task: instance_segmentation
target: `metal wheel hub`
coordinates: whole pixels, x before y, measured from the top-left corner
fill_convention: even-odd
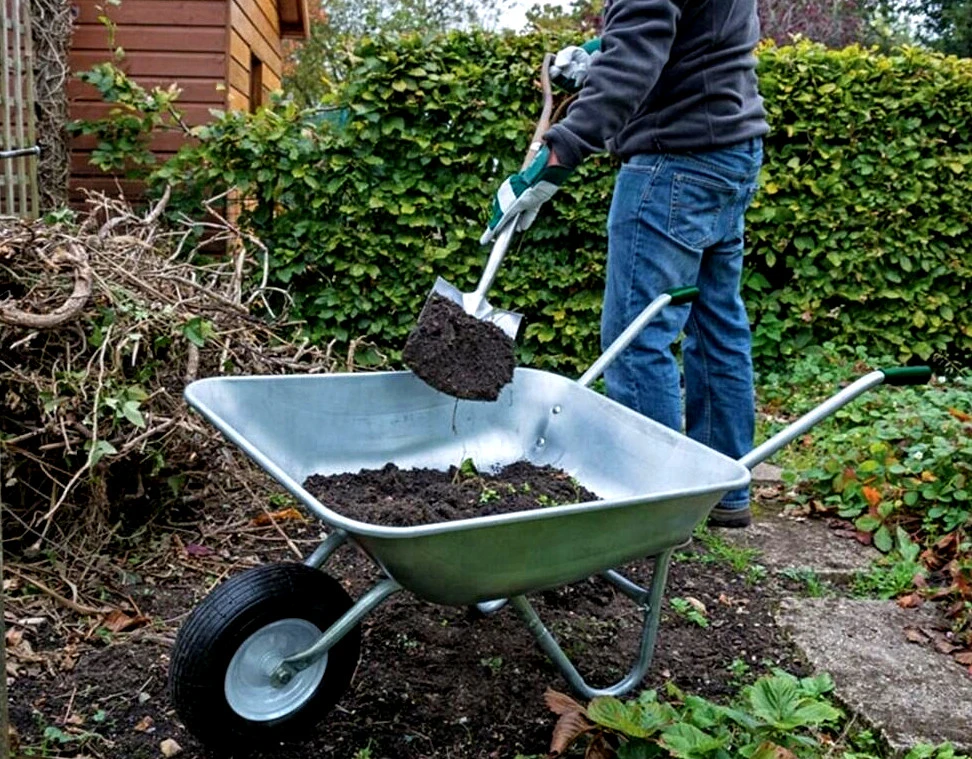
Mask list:
[[[262,627],[247,638],[237,650],[229,663],[224,681],[224,694],[231,708],[244,719],[261,722],[275,720],[296,712],[314,695],[325,673],[328,659],[327,654],[303,670],[295,673],[286,683],[275,682],[272,676],[284,659],[309,648],[323,634],[319,628],[307,620],[296,618],[286,618]]]

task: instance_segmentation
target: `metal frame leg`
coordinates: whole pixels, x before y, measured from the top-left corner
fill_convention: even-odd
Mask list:
[[[669,564],[674,549],[670,549],[656,556],[650,589],[646,591],[617,573],[609,572],[609,580],[629,596],[640,595],[645,617],[638,658],[626,677],[608,688],[596,688],[589,686],[551,633],[542,622],[535,610],[523,595],[510,598],[511,605],[524,622],[543,650],[559,669],[573,690],[583,697],[588,699],[600,696],[621,696],[639,684],[644,677],[651,665]]]
[[[304,560],[304,564],[311,567],[319,569],[330,557],[337,549],[347,541],[347,534],[342,530],[334,530],[324,541],[311,555]]]

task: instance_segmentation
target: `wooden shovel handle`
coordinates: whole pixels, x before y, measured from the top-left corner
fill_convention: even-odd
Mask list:
[[[555,56],[548,52],[544,57],[541,70],[541,85],[543,96],[543,108],[532,137],[531,144],[524,160],[521,170],[526,168],[534,158],[542,146],[542,137],[550,128],[553,109],[553,93],[549,70]]]

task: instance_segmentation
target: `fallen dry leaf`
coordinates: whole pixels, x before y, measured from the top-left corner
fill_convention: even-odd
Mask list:
[[[556,714],[561,715],[574,711],[585,712],[585,707],[568,695],[561,693],[548,687],[544,694],[544,700],[548,708]]]
[[[76,713],[71,715],[64,720],[66,725],[78,726],[82,726],[84,723],[84,717],[81,715]]]
[[[576,740],[580,736],[592,727],[592,723],[587,719],[583,712],[572,711],[560,715],[553,729],[550,747],[550,754],[560,754],[567,750]]]
[[[954,660],[960,664],[968,666],[972,666],[972,650],[968,650],[953,654]]]
[[[187,555],[194,557],[205,557],[213,554],[214,550],[206,546],[190,543],[185,545],[184,550]]]
[[[957,651],[961,650],[962,646],[957,645],[947,640],[943,636],[935,639],[934,645],[937,650],[945,654],[951,654]]]
[[[16,628],[9,628],[6,632],[5,637],[6,645],[9,647],[15,647],[20,644],[23,638],[24,632],[22,629]]]
[[[958,420],[962,422],[972,422],[972,415],[961,411],[955,408],[949,408],[948,413]]]
[[[181,753],[183,749],[175,740],[170,738],[162,741],[160,747],[161,752],[166,759],[169,759]]]
[[[585,755],[585,759],[610,759],[616,756],[614,749],[610,746],[602,735],[598,735],[591,743]]]
[[[897,605],[902,608],[912,608],[920,606],[924,600],[916,593],[912,593],[901,597],[897,599]]]
[[[256,526],[264,526],[270,524],[272,520],[278,522],[283,521],[305,521],[304,515],[294,507],[290,507],[285,509],[269,513],[263,513],[253,518],[250,523]]]
[[[704,616],[707,614],[707,610],[704,604],[698,599],[690,596],[686,596],[685,599],[697,612]]]
[[[930,471],[926,470],[922,471],[920,477],[923,482],[929,483],[937,481],[937,477]]]
[[[102,625],[112,632],[118,633],[130,628],[146,624],[150,621],[147,617],[141,616],[137,616],[133,617],[118,609],[115,609],[107,615]]]
[[[871,533],[859,530],[856,530],[854,536],[857,541],[863,545],[871,545],[873,541],[873,537]]]
[[[879,490],[871,486],[864,486],[862,489],[862,493],[869,505],[873,508],[877,506],[882,501],[882,494]]]
[[[146,732],[153,726],[154,722],[153,717],[146,715],[134,726],[133,730],[137,732]]]
[[[734,602],[732,598],[724,593],[720,593],[717,600],[719,604],[727,606],[732,606]]]
[[[922,644],[926,643],[931,637],[921,629],[914,627],[906,627],[904,630],[905,636],[910,642]]]

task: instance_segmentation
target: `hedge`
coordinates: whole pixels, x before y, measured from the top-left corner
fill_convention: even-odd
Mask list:
[[[176,181],[185,200],[232,185],[257,202],[246,205],[242,219],[269,245],[271,284],[289,289],[314,339],[344,343],[363,335],[396,357],[436,275],[472,291],[488,252],[477,244],[494,190],[505,175],[518,169],[541,104],[536,82],[541,54],[558,42],[534,36],[452,33],[442,36],[365,40],[356,51],[356,69],[330,102],[336,110],[303,111],[284,105],[252,115],[230,114],[200,131],[200,146],[187,149],[157,173],[155,181]],[[750,251],[743,295],[751,311],[756,359],[766,364],[822,342],[861,343],[902,358],[939,356],[967,364],[972,354],[972,229],[972,62],[905,47],[886,55],[855,47],[836,52],[806,41],[790,47],[764,46],[759,52],[761,87],[771,124],[760,191],[748,215]],[[580,372],[597,354],[606,244],[605,223],[617,163],[600,155],[579,168],[526,234],[517,239],[490,295],[492,303],[524,313],[527,325],[520,342],[522,361],[568,373]]]

